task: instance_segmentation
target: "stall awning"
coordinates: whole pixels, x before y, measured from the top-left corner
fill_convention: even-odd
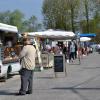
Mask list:
[[[3,31],[12,32],[17,33],[18,31],[17,27],[15,26],[10,25],[6,24],[0,23],[0,30]]]
[[[43,38],[47,38],[56,39],[62,39],[71,38],[75,36],[76,35],[72,32],[66,31],[62,31],[50,30],[46,30],[48,31],[38,32],[31,32],[27,34],[30,36],[35,36]]]
[[[97,35],[94,33],[83,33],[85,34],[80,34],[80,37],[95,37]]]

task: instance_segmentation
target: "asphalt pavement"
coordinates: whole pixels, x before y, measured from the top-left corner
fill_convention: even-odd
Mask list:
[[[20,87],[20,76],[18,75],[16,75],[6,81],[7,82],[0,83],[0,100],[37,100],[100,100],[100,54],[96,53],[94,53],[87,56],[84,56],[81,60],[81,64],[80,66],[78,60],[76,60],[72,63],[68,64],[66,64],[66,67],[67,75],[63,74],[65,73],[57,73],[57,78],[55,78],[55,74],[53,70],[53,68],[44,70],[40,72],[36,72],[34,73],[33,86],[33,94],[29,95],[21,96],[15,96],[15,93],[18,92],[18,91]]]

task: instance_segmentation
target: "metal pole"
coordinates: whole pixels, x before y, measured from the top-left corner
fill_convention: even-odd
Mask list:
[[[79,49],[78,53],[79,65],[81,64],[80,53],[81,44],[80,43],[80,35],[79,31],[77,35],[78,43],[78,49]]]

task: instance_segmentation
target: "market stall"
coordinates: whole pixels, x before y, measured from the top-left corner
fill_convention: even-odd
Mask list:
[[[0,70],[0,77],[4,76],[8,77],[6,76],[11,72],[19,71],[21,67],[20,68],[19,59],[18,57],[22,47],[18,42],[18,30],[16,26],[14,26],[6,24],[0,23],[0,67],[1,65]]]
[[[57,54],[55,55],[59,54],[62,55],[64,54],[57,53],[58,49],[57,45],[56,44],[58,40],[64,40],[71,39],[75,37],[75,34],[73,32],[63,31],[58,31],[49,29],[49,30],[41,32],[31,32],[27,33],[30,38],[36,38],[36,39],[38,42],[38,46],[41,47],[40,49],[42,61],[43,68],[44,66],[43,62],[46,62],[42,60],[44,60],[42,56],[43,54],[43,56],[46,55],[47,63],[49,63],[45,65],[48,65],[44,67],[53,67],[54,65],[54,55]],[[44,45],[46,46],[43,46]]]
[[[92,38],[96,37],[96,34],[94,33],[81,33],[83,34],[79,34],[79,38],[80,42],[82,55],[84,56],[88,55],[88,54],[93,52],[93,49],[89,44],[92,39]]]
[[[17,43],[18,39],[18,33],[17,35],[18,31],[18,30],[16,26],[9,25],[1,23],[0,24],[0,37],[1,51],[1,57],[2,55],[1,59],[2,59],[4,64],[10,62],[17,61],[19,53],[20,49],[19,51],[20,48]]]

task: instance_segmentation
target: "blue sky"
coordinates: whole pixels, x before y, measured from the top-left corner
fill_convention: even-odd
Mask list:
[[[27,18],[28,18],[33,15],[34,15],[39,19],[37,20],[42,21],[42,14],[41,13],[43,0],[0,0],[0,12],[7,11],[7,10],[14,11],[16,9],[20,10],[25,16]]]

